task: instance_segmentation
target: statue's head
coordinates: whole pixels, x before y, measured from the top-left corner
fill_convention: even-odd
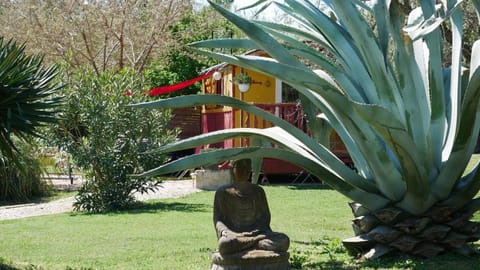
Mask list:
[[[238,181],[248,181],[250,177],[250,174],[252,169],[251,164],[251,160],[249,159],[242,159],[238,160],[235,160],[231,162],[230,167],[231,167],[234,179]]]

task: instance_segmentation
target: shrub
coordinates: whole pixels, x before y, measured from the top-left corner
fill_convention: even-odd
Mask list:
[[[176,132],[166,128],[171,113],[162,110],[152,111],[133,109],[127,104],[145,101],[148,97],[142,89],[144,85],[142,77],[133,71],[125,70],[117,73],[105,72],[99,76],[88,70],[76,70],[70,87],[66,89],[67,104],[62,122],[58,127],[56,134],[57,143],[71,154],[76,164],[86,172],[88,180],[79,193],[74,206],[76,210],[84,210],[95,212],[124,209],[134,200],[133,193],[137,191],[144,192],[154,189],[158,186],[158,182],[147,178],[133,178],[129,176],[141,170],[149,169],[164,161],[165,156],[156,156],[140,153],[160,146],[175,139]]]
[[[23,141],[13,138],[18,152],[16,162],[4,156],[0,155],[0,201],[17,202],[23,202],[28,201],[34,197],[47,196],[51,194],[52,189],[46,182],[41,179],[42,172],[40,163],[35,153],[37,149],[33,144],[29,144]]]

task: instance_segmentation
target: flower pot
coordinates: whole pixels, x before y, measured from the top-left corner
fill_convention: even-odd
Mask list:
[[[250,83],[238,83],[238,88],[240,92],[246,92],[248,91],[250,87]]]

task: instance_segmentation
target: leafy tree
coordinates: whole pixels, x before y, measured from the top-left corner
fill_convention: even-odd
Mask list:
[[[24,200],[40,192],[40,173],[39,166],[31,156],[28,144],[32,136],[39,136],[39,127],[53,123],[57,120],[55,116],[61,105],[61,98],[58,94],[63,87],[56,81],[57,71],[55,66],[46,67],[42,64],[43,59],[39,56],[30,56],[25,53],[25,46],[20,46],[11,40],[6,42],[0,36],[0,200]]]
[[[151,80],[151,84],[157,86],[169,85],[192,79],[202,70],[216,63],[211,58],[203,57],[197,54],[193,54],[186,44],[197,41],[207,39],[214,35],[226,38],[231,38],[236,32],[233,25],[220,16],[210,8],[205,8],[200,11],[195,13],[186,13],[184,17],[175,24],[171,25],[168,30],[171,37],[184,45],[176,46],[171,46],[163,53],[161,58],[153,61],[149,67],[147,77]],[[161,97],[168,97],[189,94],[197,94],[200,90],[200,82],[181,90]]]
[[[475,147],[480,127],[479,107],[480,103],[480,40],[476,40],[471,49],[471,62],[462,65],[462,40],[463,8],[459,1],[419,1],[420,7],[412,10],[406,19],[403,13],[402,1],[373,1],[371,7],[360,1],[325,1],[330,9],[320,10],[308,0],[266,1],[275,4],[298,22],[298,26],[288,26],[276,23],[246,20],[213,3],[214,8],[246,33],[249,39],[204,41],[193,45],[202,53],[223,61],[278,77],[297,89],[308,121],[311,137],[288,123],[252,105],[229,97],[208,95],[186,96],[138,105],[142,108],[171,108],[204,104],[223,104],[247,111],[273,123],[276,127],[265,129],[243,129],[219,131],[174,143],[159,149],[159,153],[175,151],[236,137],[251,137],[252,146],[245,148],[221,149],[171,162],[146,172],[141,176],[150,176],[230,159],[270,157],[290,161],[304,168],[352,200],[355,237],[343,242],[353,252],[362,254],[369,259],[392,251],[428,257],[450,249],[466,254],[474,250],[466,243],[478,241],[480,223],[469,220],[480,208],[480,198],[475,198],[480,188],[480,165],[463,175]],[[334,128],[345,144],[358,172],[352,171],[316,140],[323,132],[320,123],[325,120]],[[209,48],[262,48],[274,59],[220,54],[209,49]],[[439,25],[449,23],[452,30],[452,51],[448,67],[442,65],[444,40]],[[372,14],[377,24],[375,32],[364,14]],[[480,1],[472,0],[473,7],[480,19]],[[281,148],[267,147],[263,141],[271,142]]]
[[[161,110],[151,111],[134,109],[128,106],[130,103],[146,101],[149,95],[143,90],[146,86],[142,77],[137,72],[130,70],[123,70],[119,72],[105,72],[97,76],[93,70],[76,70],[73,80],[66,90],[67,105],[61,122],[56,129],[56,145],[60,145],[71,154],[76,164],[85,171],[89,180],[81,189],[74,205],[77,210],[83,209],[93,212],[99,212],[123,209],[127,207],[135,200],[133,195],[136,191],[143,193],[154,189],[158,186],[159,182],[149,178],[132,178],[131,175],[152,167],[156,164],[164,162],[165,157],[139,153],[158,147],[174,140],[176,136],[175,130],[168,129],[167,126],[170,116],[169,112]]]

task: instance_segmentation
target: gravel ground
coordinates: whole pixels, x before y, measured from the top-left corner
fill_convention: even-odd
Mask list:
[[[6,220],[37,216],[48,215],[72,211],[73,207],[74,197],[70,197],[46,203],[14,205],[0,207],[0,220]],[[163,181],[161,186],[155,193],[141,194],[135,194],[135,197],[139,200],[143,200],[167,198],[177,198],[199,191],[199,190],[195,188],[193,180],[176,180],[174,181]]]

